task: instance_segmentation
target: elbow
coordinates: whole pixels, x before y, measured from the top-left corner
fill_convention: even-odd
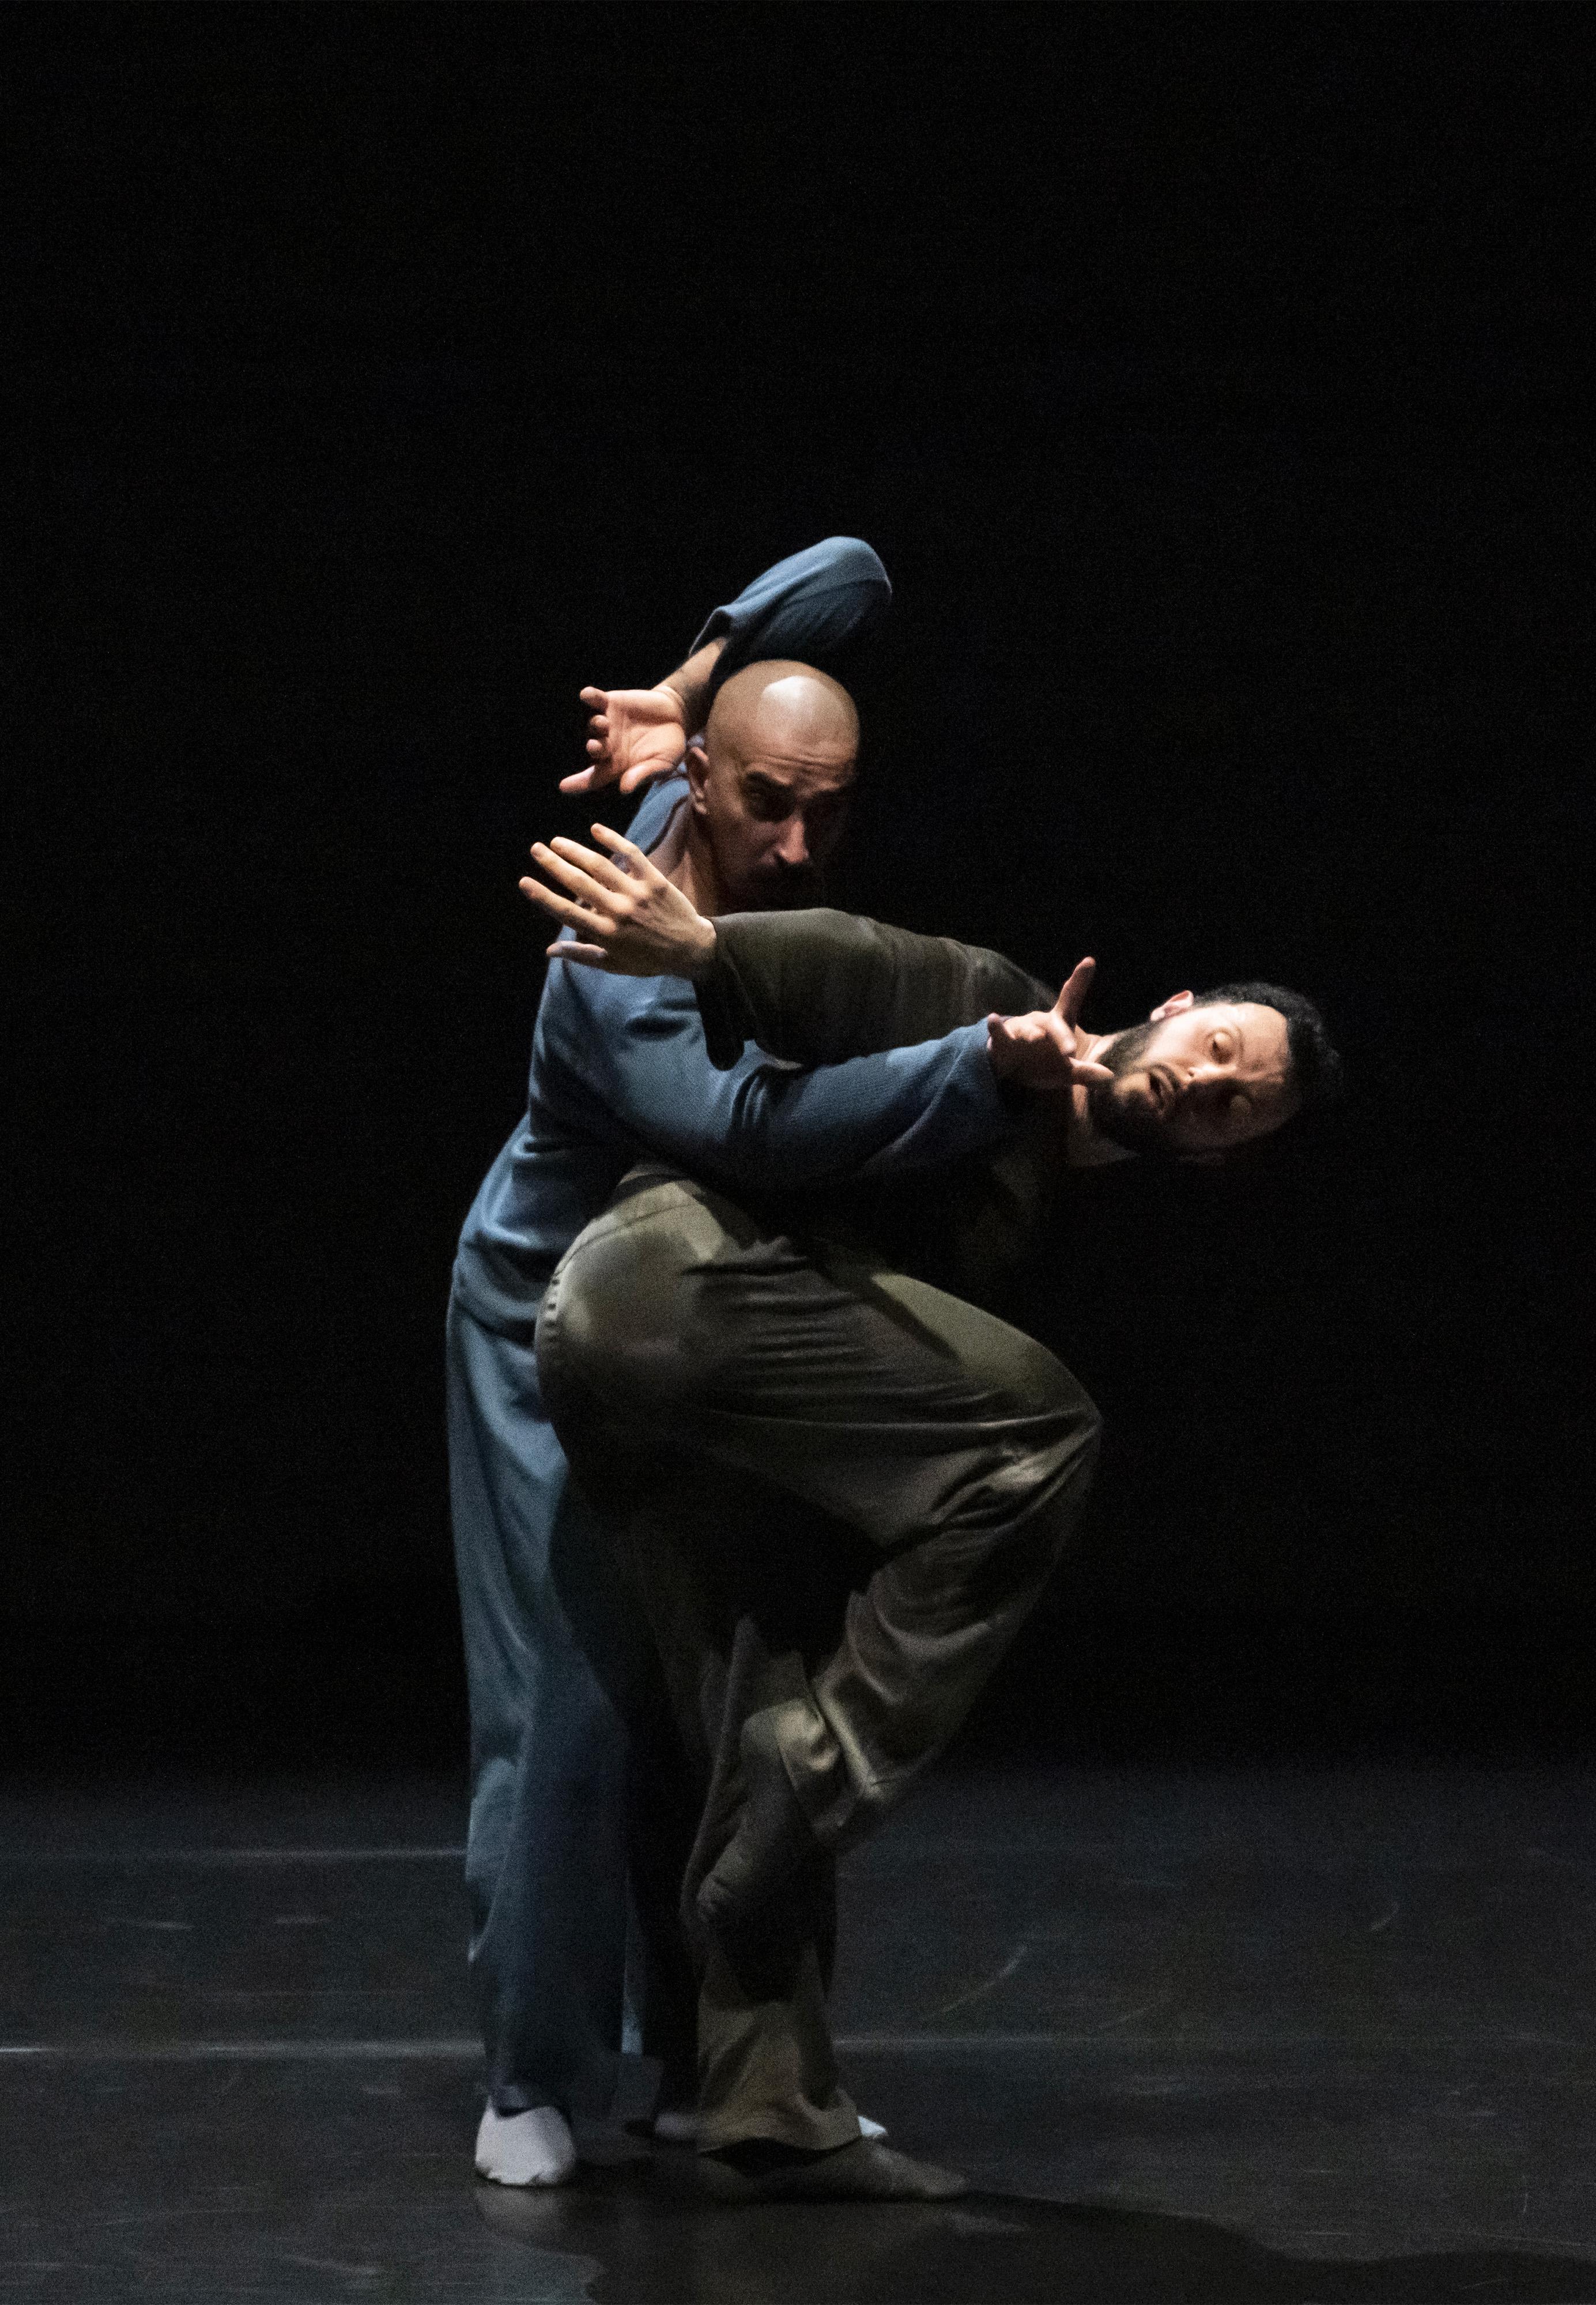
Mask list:
[[[840,535],[827,539],[820,549],[828,556],[832,580],[866,595],[871,595],[884,610],[892,598],[892,586],[882,561],[870,546],[860,538]]]

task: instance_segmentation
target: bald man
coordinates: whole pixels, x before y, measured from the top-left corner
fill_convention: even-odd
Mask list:
[[[646,1628],[612,1578],[543,1407],[533,1347],[538,1314],[555,1264],[640,1157],[658,1156],[734,1188],[776,1170],[797,1185],[936,1169],[998,1140],[1010,1123],[985,1055],[985,1030],[800,1074],[754,1051],[727,1071],[711,1065],[692,984],[552,969],[538,1011],[526,1116],[500,1153],[465,1220],[447,1321],[451,1497],[471,1710],[473,1786],[466,1872],[472,1906],[471,1974],[488,2059],[488,2102],[477,2139],[478,2170],[504,2183],[561,2183],[574,2172],[572,2107],[605,2097],[621,2037],[629,1848],[649,1958],[641,2045],[666,2063],[667,2099],[692,2103],[696,1985],[683,1959],[674,1908],[683,1864],[666,1780],[639,1789],[638,1771],[671,1736],[662,1698],[660,1737],[630,1744],[623,1720],[645,1713],[652,1647]],[[890,591],[870,548],[843,537],[777,565],[709,621],[684,665],[653,691],[584,691],[592,713],[591,762],[566,788],[657,780],[630,828],[634,841],[705,917],[813,904],[821,864],[838,838],[858,753],[858,722],[847,693],[821,666],[880,617]]]
[[[853,699],[834,677],[799,661],[778,659],[753,664],[729,677],[715,697],[701,743],[686,755],[687,799],[653,862],[705,914],[784,909],[812,904],[819,889],[821,869],[841,830],[857,761],[860,730]]]

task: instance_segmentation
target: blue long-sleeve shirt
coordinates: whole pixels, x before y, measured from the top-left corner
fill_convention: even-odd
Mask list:
[[[832,1176],[878,1177],[942,1168],[1007,1135],[1013,1122],[987,1060],[985,1025],[961,1027],[940,1039],[803,1072],[751,1050],[729,1071],[711,1065],[692,986],[680,978],[630,979],[561,963],[549,968],[534,1033],[527,1115],[496,1160],[465,1221],[455,1263],[454,1289],[468,1311],[489,1327],[530,1340],[544,1288],[561,1255],[606,1204],[626,1169],[649,1152],[736,1189],[814,1186]],[[879,619],[891,595],[884,568],[867,545],[836,537],[775,566],[709,619],[693,647],[725,634],[717,682],[746,662],[781,657],[823,663]],[[647,851],[659,843],[686,789],[681,775],[657,782],[640,806],[629,833]]]

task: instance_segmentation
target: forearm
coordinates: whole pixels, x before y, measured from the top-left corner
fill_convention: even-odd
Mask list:
[[[987,1059],[985,1026],[972,1026],[915,1048],[900,1048],[808,1071],[794,1071],[762,1059],[752,1050],[729,1073],[710,1067],[699,1035],[630,1045],[613,1067],[590,1050],[587,1082],[626,1129],[652,1152],[697,1174],[756,1191],[810,1187],[832,1178],[921,1171],[946,1167],[1009,1135],[1018,1110],[1002,1093]]]
[[[987,1056],[985,1026],[972,1026],[925,1045],[894,1050],[833,1067],[801,1072],[771,1063],[751,1050],[729,1071],[711,1065],[692,999],[679,982],[641,991],[590,974],[550,983],[540,1015],[533,1069],[545,1107],[582,1135],[618,1127],[626,1136],[693,1173],[765,1189],[811,1184],[828,1177],[944,1166],[1008,1135],[1017,1107],[999,1088]]]
[[[656,685],[672,693],[682,702],[683,731],[689,738],[704,728],[712,700],[716,668],[727,642],[723,635],[700,647],[679,667]]]

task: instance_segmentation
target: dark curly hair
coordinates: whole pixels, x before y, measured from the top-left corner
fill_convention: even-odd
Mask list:
[[[1343,1059],[1333,1044],[1321,1012],[1304,995],[1278,985],[1254,981],[1226,983],[1194,995],[1194,1008],[1218,1004],[1250,1004],[1274,1008],[1285,1019],[1287,1026],[1289,1081],[1299,1097],[1302,1110],[1335,1102],[1344,1092]]]

